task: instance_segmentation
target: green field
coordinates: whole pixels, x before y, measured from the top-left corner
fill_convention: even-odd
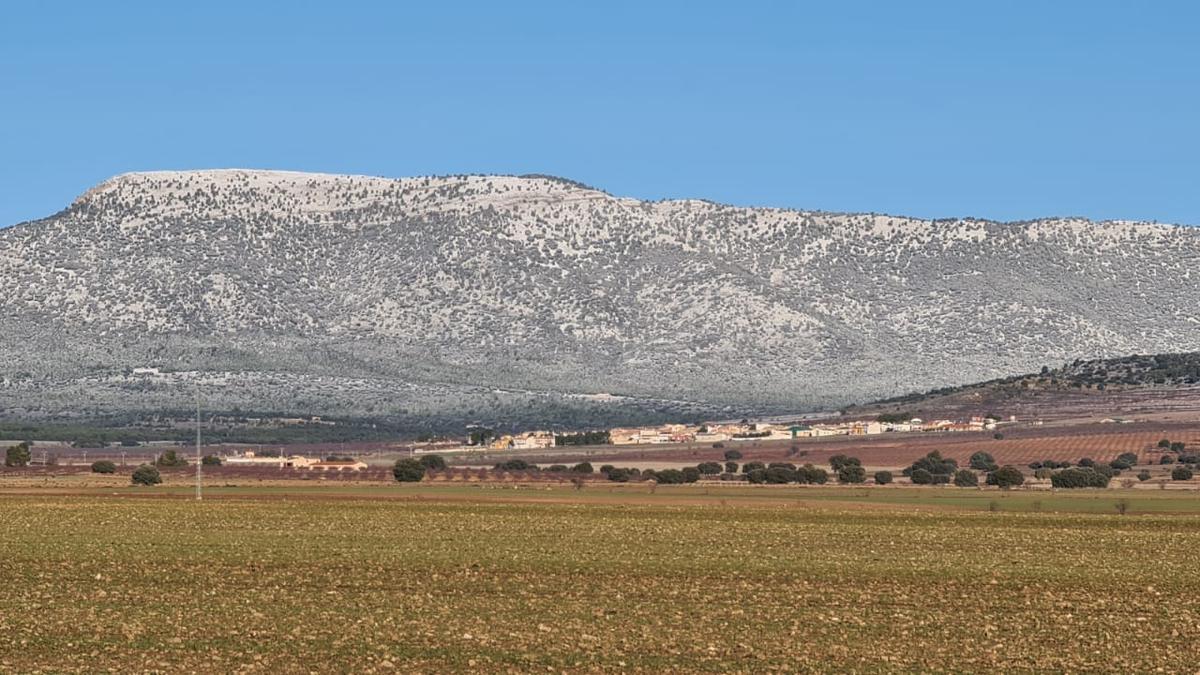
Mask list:
[[[1196,494],[1138,490],[1047,494],[996,491],[807,489],[511,489],[424,486],[213,488],[203,503],[186,500],[184,488],[77,490],[78,494],[16,494],[0,485],[5,582],[0,589],[0,671],[382,671],[410,672],[483,671],[970,671],[1004,669],[1031,671],[1194,671],[1200,627],[1195,560],[1200,534]],[[1116,500],[1128,499],[1130,515],[1116,515]]]

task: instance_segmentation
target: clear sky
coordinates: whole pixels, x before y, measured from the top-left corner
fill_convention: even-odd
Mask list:
[[[112,175],[136,170],[247,167],[396,176],[457,173],[550,173],[576,179],[620,195],[646,198],[701,197],[729,203],[938,217],[973,216],[1010,220],[1053,214],[1200,223],[1200,4],[1192,2],[711,2],[303,2],[90,2],[6,2],[0,13],[0,225],[50,215],[88,187]]]

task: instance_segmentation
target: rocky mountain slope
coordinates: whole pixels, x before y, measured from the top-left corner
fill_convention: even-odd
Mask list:
[[[547,177],[469,176],[393,179],[259,171],[226,170],[127,174],[101,184],[52,217],[0,230],[0,310],[6,321],[0,344],[0,406],[8,417],[92,416],[188,406],[198,385],[211,409],[384,417],[425,426],[473,421],[575,424],[798,411],[1025,372],[1056,361],[1143,352],[1200,350],[1196,283],[1190,277],[1200,259],[1198,231],[1176,226],[1063,219],[1008,223],[737,208],[696,200],[649,202],[618,198],[573,182]]]

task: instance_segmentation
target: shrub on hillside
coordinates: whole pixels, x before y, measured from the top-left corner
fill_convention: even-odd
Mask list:
[[[893,476],[891,472],[887,471],[879,471],[874,474],[874,480],[876,484],[881,485],[889,484],[893,482]]]
[[[967,469],[959,469],[954,475],[953,481],[955,486],[960,487],[974,487],[978,486],[978,477],[975,472]]]
[[[1160,459],[1159,463],[1162,465],[1166,465],[1171,464],[1175,462],[1175,458],[1170,455],[1163,455]]]
[[[1147,470],[1143,470],[1138,473],[1137,477],[1139,481],[1146,481],[1150,479],[1152,474]]]
[[[99,460],[91,464],[91,470],[93,473],[106,474],[114,474],[116,471],[116,466],[114,462],[107,460]]]
[[[715,475],[721,473],[723,469],[721,463],[709,461],[711,462],[703,462],[697,465],[696,469],[698,470],[700,474],[707,475]]]
[[[1179,481],[1187,481],[1193,479],[1193,471],[1187,467],[1181,466],[1177,466],[1172,471],[1171,476],[1172,480]]]
[[[425,466],[418,460],[411,458],[404,458],[396,461],[393,467],[393,475],[395,480],[399,482],[419,482],[424,478],[426,471]]]
[[[162,483],[161,475],[158,469],[154,466],[147,464],[142,464],[135,469],[131,475],[131,480],[133,484],[150,486]]]

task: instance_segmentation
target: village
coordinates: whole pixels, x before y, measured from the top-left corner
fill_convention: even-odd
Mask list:
[[[625,446],[637,445],[741,442],[841,436],[861,436],[894,433],[928,432],[933,433],[982,431],[993,430],[1002,422],[997,418],[976,416],[964,421],[942,419],[927,421],[917,418],[895,421],[863,420],[823,423],[710,422],[698,425],[675,423],[643,427],[619,427],[601,431],[577,432],[556,432],[544,430],[494,435],[488,430],[474,432],[462,443],[450,440],[428,444],[440,451],[472,451],[539,450],[565,445],[602,445]]]

